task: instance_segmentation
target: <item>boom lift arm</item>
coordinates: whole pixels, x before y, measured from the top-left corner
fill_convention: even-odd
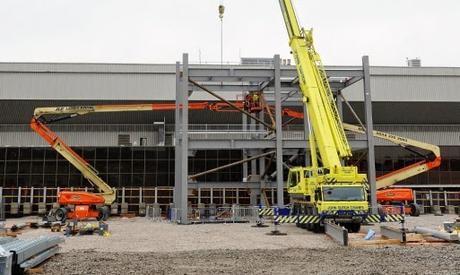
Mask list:
[[[72,164],[76,169],[80,171],[85,178],[94,186],[99,190],[98,194],[104,198],[106,206],[113,203],[116,197],[115,190],[99,177],[97,170],[93,167],[85,160],[81,157],[71,148],[54,132],[50,129],[42,122],[36,118],[32,118],[30,125],[32,129],[44,139],[54,149],[62,156]]]
[[[50,123],[91,113],[111,112],[144,111],[171,110],[175,108],[175,103],[166,103],[162,104],[134,104],[112,105],[97,105],[75,106],[43,107],[34,109],[34,116],[30,123],[31,128],[47,142],[54,149],[67,160],[95,187],[100,191],[96,194],[103,197],[106,205],[110,205],[115,201],[116,197],[115,190],[108,185],[105,181],[98,176],[98,171],[79,155],[70,147],[54,132],[46,126],[46,123]],[[190,109],[203,109],[207,107],[208,103],[191,103],[189,106]]]
[[[373,135],[378,138],[391,142],[409,150],[412,147],[428,151],[430,153],[423,156],[425,159],[405,167],[379,177],[376,180],[377,189],[383,189],[403,180],[422,173],[440,166],[441,162],[440,148],[438,146],[391,134],[374,130]],[[344,127],[345,129],[356,133],[365,134],[365,131],[362,127],[344,123]]]

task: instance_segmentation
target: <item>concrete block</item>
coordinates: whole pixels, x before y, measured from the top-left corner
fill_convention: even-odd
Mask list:
[[[123,214],[127,214],[128,212],[128,203],[121,203],[121,212],[119,213]]]
[[[111,215],[118,215],[118,203],[113,203],[111,206]]]
[[[441,209],[439,205],[434,205],[432,206],[431,207],[431,213],[432,213],[437,216],[442,216],[442,214]]]
[[[449,204],[446,208],[446,213],[449,214],[456,214],[456,206],[450,205]]]
[[[140,203],[139,206],[139,215],[141,216],[145,216],[146,214],[146,207],[145,203]]]
[[[39,203],[38,206],[38,213],[39,215],[43,215],[46,214],[46,203]]]
[[[216,204],[209,204],[208,206],[209,216],[215,216],[217,213],[217,209]]]
[[[10,214],[13,215],[18,215],[19,213],[19,204],[17,203],[11,203],[10,206]]]
[[[423,205],[419,205],[420,207],[420,214],[425,214],[426,213],[425,208],[425,206]]]
[[[23,213],[24,215],[28,215],[32,214],[32,204],[29,202],[25,202],[27,203],[23,203]]]
[[[206,207],[204,203],[199,203],[197,206],[199,213],[200,217],[205,217],[206,213]]]

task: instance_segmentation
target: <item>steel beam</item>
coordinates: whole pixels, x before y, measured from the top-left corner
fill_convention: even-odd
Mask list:
[[[325,228],[325,233],[333,239],[343,246],[348,246],[348,232],[345,228],[333,223],[328,222],[324,224]]]
[[[368,152],[367,156],[368,170],[368,180],[370,187],[371,210],[372,214],[378,214],[378,210],[376,194],[376,180],[375,157],[375,153],[373,131],[372,106],[371,90],[370,81],[370,74],[369,57],[364,55],[362,59],[363,73],[364,97],[365,114],[365,118]]]
[[[276,169],[277,173],[276,177],[277,183],[277,206],[281,208],[284,207],[284,193],[283,164],[283,145],[282,126],[281,103],[281,78],[280,59],[280,55],[274,55],[274,71],[275,101],[275,111],[276,145]]]
[[[245,83],[239,82],[235,79],[228,80],[224,80],[220,82],[209,82],[192,79],[201,85],[206,87],[210,90],[217,92],[229,92],[252,91],[261,91],[261,85],[266,81],[251,81],[251,83]],[[298,90],[298,86],[291,86],[293,85],[291,81],[287,82],[282,80],[281,85],[281,90]],[[346,87],[345,83],[339,82],[329,82],[330,86],[333,91],[337,91]],[[264,91],[269,92],[274,92],[274,87],[269,85],[264,88]],[[190,91],[201,91],[201,89],[193,85],[189,85]]]
[[[390,226],[381,225],[380,228],[381,235],[386,238],[399,240],[402,243],[406,243],[407,239],[406,238],[406,230],[398,228],[388,227]]]
[[[431,228],[420,227],[416,226],[414,230],[415,233],[420,234],[424,234],[429,235],[433,237],[449,241],[459,241],[459,237],[458,234],[452,233],[442,232],[437,230],[429,229]]]
[[[214,65],[216,66],[208,65],[192,65],[190,68],[190,77],[197,79],[201,78],[210,80],[211,79],[223,79],[226,77],[238,77],[239,81],[249,80],[258,79],[256,78],[269,80],[273,75],[273,70],[267,66],[262,67],[258,66],[230,65],[226,66]],[[331,78],[340,78],[361,77],[363,74],[361,68],[356,66],[343,67],[327,66],[325,68],[327,76]],[[281,69],[281,78],[290,78],[294,79],[297,75],[297,71],[295,66],[283,66]]]

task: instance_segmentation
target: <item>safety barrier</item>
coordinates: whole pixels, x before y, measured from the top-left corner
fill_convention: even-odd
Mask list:
[[[255,222],[258,218],[258,207],[241,207],[237,205],[233,205],[230,207],[217,207],[211,206],[196,208],[188,208],[186,217],[187,217],[188,223],[228,223],[251,222]],[[182,214],[181,216],[183,210],[175,208],[171,208],[167,210],[168,221],[175,223],[182,223]]]

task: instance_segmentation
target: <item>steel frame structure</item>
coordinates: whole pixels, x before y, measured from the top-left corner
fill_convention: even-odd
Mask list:
[[[182,224],[188,224],[187,214],[188,210],[188,185],[195,185],[206,186],[206,183],[199,183],[189,180],[188,169],[188,157],[192,150],[207,149],[242,149],[244,158],[262,153],[263,149],[276,149],[276,166],[277,178],[275,185],[277,189],[277,205],[281,208],[284,204],[283,149],[308,149],[309,140],[282,140],[282,125],[281,112],[283,105],[287,103],[291,106],[302,104],[301,99],[298,95],[298,81],[296,68],[292,66],[281,66],[280,55],[274,55],[274,61],[272,66],[257,66],[193,65],[189,65],[188,54],[184,53],[182,57],[182,62],[176,62],[176,98],[175,121],[175,178],[174,207],[180,210],[178,220]],[[268,139],[261,136],[243,140],[190,140],[188,128],[189,112],[189,98],[191,94],[205,91],[191,82],[196,83],[215,93],[224,94],[257,91],[262,92],[267,101],[275,105],[275,139]],[[329,68],[327,73],[332,90],[336,94],[340,92],[345,88],[363,79],[363,88],[365,112],[365,121],[367,133],[367,142],[356,141],[351,143],[353,149],[358,149],[368,148],[368,160],[370,164],[375,162],[374,148],[373,133],[369,58],[363,55],[361,68],[354,67],[337,69]],[[375,195],[376,188],[375,181],[375,165],[369,165],[368,178],[371,188],[371,204],[373,212],[377,210]],[[260,129],[267,127],[243,113],[243,131],[249,126]],[[260,188],[254,188],[254,198],[250,200],[256,204],[257,196],[265,185],[272,186],[261,179],[256,179],[260,184]],[[251,175],[257,174],[257,160],[251,160]],[[247,164],[243,164],[243,177],[247,178],[249,173]],[[264,160],[259,160],[259,170],[263,172],[265,164]],[[339,112],[342,108],[342,102],[337,96],[337,101]],[[308,134],[308,125],[304,122],[304,131]],[[263,117],[263,113],[259,113],[259,119]]]

